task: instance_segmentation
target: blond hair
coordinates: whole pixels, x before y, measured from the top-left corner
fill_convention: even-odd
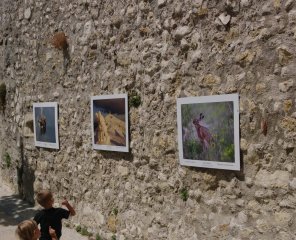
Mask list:
[[[43,190],[39,192],[38,191],[36,198],[37,202],[43,207],[47,207],[46,206],[52,198],[53,197],[52,193],[48,190]]]
[[[20,240],[32,240],[34,236],[35,232],[35,231],[38,227],[36,222],[33,220],[26,220],[22,222],[18,225],[18,226],[15,232],[17,236],[18,236]]]

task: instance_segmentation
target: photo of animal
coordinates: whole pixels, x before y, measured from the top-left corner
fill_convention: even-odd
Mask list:
[[[35,146],[51,148],[55,148],[58,149],[59,147],[58,135],[57,110],[57,103],[53,102],[49,102],[47,103],[34,103],[33,106],[33,114],[34,130],[35,142]]]
[[[39,125],[41,135],[44,135],[46,132],[46,119],[45,115],[44,115],[42,110],[44,109],[42,107],[41,110],[41,115],[39,116],[38,123],[38,127]]]
[[[203,151],[207,151],[210,145],[214,140],[207,126],[203,123],[204,116],[201,112],[199,116],[200,117],[193,119],[193,123],[196,129],[197,135],[201,143],[202,143]]]
[[[235,158],[234,155],[234,133],[233,110],[233,102],[216,102],[214,103],[204,103],[182,104],[181,107],[182,135],[183,154],[186,159],[192,159],[210,161],[229,162],[233,162]]]

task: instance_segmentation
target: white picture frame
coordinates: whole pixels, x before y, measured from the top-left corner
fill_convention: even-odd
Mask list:
[[[177,117],[178,139],[179,160],[181,165],[206,168],[234,170],[240,171],[240,157],[239,134],[239,98],[238,94],[224,94],[226,95],[220,95],[195,97],[177,98]]]
[[[58,124],[58,106],[57,102],[45,102],[43,103],[33,103],[33,114],[34,136],[35,147],[41,147],[48,148],[59,149],[59,145]]]
[[[128,114],[128,98],[127,94],[114,94],[112,95],[105,95],[95,96],[91,97],[91,121],[92,141],[93,149],[100,150],[110,151],[125,152],[129,152],[129,137]]]

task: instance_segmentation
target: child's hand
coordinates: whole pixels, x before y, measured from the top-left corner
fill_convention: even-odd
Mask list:
[[[52,238],[56,239],[57,238],[55,230],[49,226],[49,233]]]
[[[71,216],[74,216],[76,213],[74,209],[69,203],[65,197],[63,201],[62,200],[62,205],[64,205],[70,212]]]
[[[64,199],[62,202],[62,205],[68,206],[69,204],[68,200],[65,198]]]

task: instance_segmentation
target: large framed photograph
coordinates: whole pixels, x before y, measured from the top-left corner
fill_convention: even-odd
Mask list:
[[[225,95],[221,95],[197,97],[177,98],[177,114],[178,136],[178,143],[180,164],[182,165],[198,167],[235,170],[240,170],[239,135],[239,99],[238,94],[229,94]]]
[[[125,152],[129,151],[128,111],[127,94],[118,94],[114,95],[110,95],[94,96],[91,99],[91,116],[92,134],[92,138],[93,148],[99,150],[103,150]]]
[[[35,146],[48,148],[59,149],[58,128],[58,114],[57,103],[55,102],[47,102],[43,103],[34,103],[33,106],[33,118],[34,132]]]

